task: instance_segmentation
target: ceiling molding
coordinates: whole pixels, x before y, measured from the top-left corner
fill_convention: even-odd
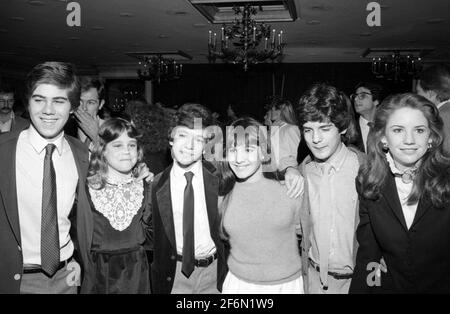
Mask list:
[[[246,3],[260,9],[253,19],[258,22],[292,22],[297,20],[297,12],[294,0],[234,0],[230,1],[222,0],[188,0],[194,8],[198,10],[208,21],[214,24],[227,23],[231,23],[235,21],[236,15],[233,9],[234,6],[243,7]]]

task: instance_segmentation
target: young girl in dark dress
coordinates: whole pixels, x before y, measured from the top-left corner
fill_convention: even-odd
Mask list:
[[[142,222],[143,212],[149,210],[147,192],[148,188],[144,180],[137,179],[137,166],[143,159],[142,149],[138,143],[139,134],[131,123],[123,119],[115,118],[106,121],[99,130],[99,143],[91,158],[88,177],[88,188],[93,212],[94,226],[91,250],[93,268],[87,271],[83,288],[83,293],[98,293],[102,294],[117,293],[150,293],[149,268],[146,253],[143,246],[145,238]]]

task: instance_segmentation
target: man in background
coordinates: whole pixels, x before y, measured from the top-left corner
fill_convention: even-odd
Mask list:
[[[21,117],[16,115],[13,110],[15,101],[15,95],[14,90],[12,86],[6,83],[0,82],[0,134],[9,132],[13,132],[17,130],[22,130],[28,127],[29,121]]]
[[[357,85],[355,89],[355,93],[351,97],[354,103],[354,107],[356,112],[359,116],[356,122],[357,136],[356,145],[362,152],[367,152],[367,139],[370,128],[370,123],[373,122],[377,106],[381,103],[382,99],[382,94],[383,90],[381,86],[375,83],[369,82],[362,82]]]
[[[444,139],[443,148],[447,155],[450,155],[450,66],[447,64],[438,64],[430,67],[421,72],[419,76],[416,88],[419,95],[423,96],[435,104],[437,107],[444,124]]]

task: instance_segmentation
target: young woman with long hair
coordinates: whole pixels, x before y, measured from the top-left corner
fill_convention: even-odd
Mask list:
[[[360,222],[357,232],[359,246],[355,271],[350,290],[354,293],[386,292],[401,293],[413,293],[450,292],[450,160],[443,155],[443,144],[442,121],[435,105],[422,96],[409,93],[392,96],[385,100],[377,110],[373,126],[368,136],[368,161],[360,170],[357,179],[357,185],[360,197]],[[381,279],[375,275],[377,263],[383,257],[387,267],[387,272],[381,272]]]

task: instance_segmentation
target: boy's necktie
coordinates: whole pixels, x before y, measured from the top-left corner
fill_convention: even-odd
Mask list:
[[[57,211],[57,199],[56,178],[55,171],[53,166],[52,157],[53,152],[56,147],[53,143],[46,146],[46,153],[44,161],[43,183],[42,196],[42,207],[41,230],[41,268],[47,275],[52,276],[58,269],[60,261],[60,256],[59,233]]]
[[[194,193],[192,183],[193,173],[189,171],[184,174],[186,178],[187,182],[184,192],[183,219],[183,241],[182,264],[182,273],[188,278],[189,278],[194,269],[195,252],[194,245]]]

